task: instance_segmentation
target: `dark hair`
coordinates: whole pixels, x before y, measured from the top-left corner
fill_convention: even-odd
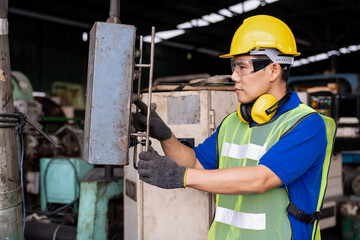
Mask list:
[[[282,69],[282,75],[281,77],[286,83],[288,79],[290,74],[290,70],[291,66],[287,64],[280,64],[280,65]]]

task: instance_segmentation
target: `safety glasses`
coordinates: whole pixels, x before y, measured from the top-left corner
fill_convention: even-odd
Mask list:
[[[269,59],[257,59],[241,60],[237,60],[231,59],[231,64],[232,72],[234,71],[240,76],[246,76],[256,72],[264,68],[273,62]]]

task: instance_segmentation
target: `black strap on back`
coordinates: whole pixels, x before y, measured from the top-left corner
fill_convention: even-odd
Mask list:
[[[289,213],[293,216],[298,220],[304,222],[308,224],[313,224],[315,221],[320,219],[320,212],[316,212],[311,215],[310,215],[303,211],[294,204],[291,202],[290,202],[287,208],[288,213]]]

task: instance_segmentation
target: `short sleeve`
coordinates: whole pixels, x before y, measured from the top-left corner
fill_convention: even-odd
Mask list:
[[[216,169],[217,167],[217,161],[216,144],[217,132],[218,134],[219,126],[214,133],[202,143],[200,144],[196,147],[194,149],[196,156],[199,161],[204,168],[209,170],[212,169]]]
[[[281,138],[275,145],[270,148],[266,154],[264,154],[259,163],[266,166],[274,172],[282,181],[285,187],[298,179],[307,171],[312,168],[321,168],[323,163],[326,150],[327,141],[326,136],[326,127],[323,120],[319,114],[312,114],[303,120],[292,130]]]

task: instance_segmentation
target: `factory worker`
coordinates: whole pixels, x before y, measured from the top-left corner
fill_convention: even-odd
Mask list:
[[[220,57],[230,59],[232,70],[231,78],[235,83],[234,87],[239,103],[238,109],[226,117],[213,135],[192,150],[179,142],[169,128],[154,111],[151,112],[150,125],[150,136],[159,140],[166,156],[161,156],[150,147],[148,151],[139,154],[138,172],[141,180],[159,187],[169,189],[189,187],[217,194],[215,215],[208,234],[208,239],[224,240],[245,239],[292,239],[297,240],[320,239],[319,218],[325,191],[336,125],[332,119],[321,115],[301,102],[296,92],[290,91],[287,86],[287,78],[295,56],[299,55],[293,34],[287,25],[275,17],[264,15],[257,15],[246,19],[234,34],[229,53]],[[134,104],[142,111],[134,115],[133,123],[136,129],[145,130],[147,106],[138,99]]]

